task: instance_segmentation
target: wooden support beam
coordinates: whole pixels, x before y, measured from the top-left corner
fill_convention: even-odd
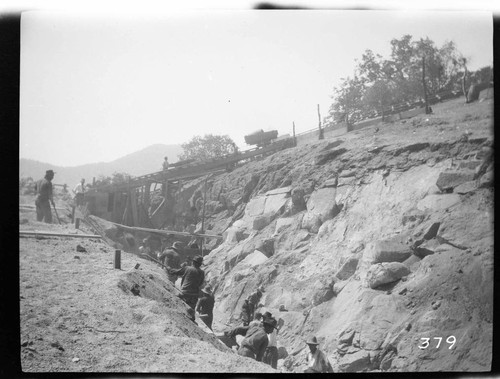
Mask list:
[[[184,232],[164,230],[160,229],[154,229],[138,227],[133,227],[122,225],[117,223],[111,222],[113,224],[122,229],[132,231],[137,231],[153,233],[163,235],[179,235],[186,236],[201,237],[210,238],[223,239],[222,235],[203,234],[195,233]]]
[[[19,231],[19,235],[22,236],[47,236],[62,237],[83,238],[95,238],[102,239],[102,235],[97,235],[77,234],[59,233],[44,231]]]
[[[131,207],[132,219],[133,226],[135,226],[139,225],[138,218],[137,206],[137,202],[136,193],[134,189],[131,189],[129,193],[130,203]]]

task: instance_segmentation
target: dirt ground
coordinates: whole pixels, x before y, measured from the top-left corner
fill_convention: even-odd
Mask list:
[[[224,345],[204,326],[199,327],[187,318],[187,306],[176,297],[176,289],[166,280],[166,276],[159,266],[128,253],[122,252],[121,269],[114,269],[114,250],[101,240],[69,237],[40,237],[20,237],[19,265],[20,270],[21,364],[24,372],[147,372],[151,373],[198,372],[274,372],[270,366],[238,355]],[[36,222],[34,211],[21,211],[20,216],[20,229],[69,233],[92,233],[83,226],[79,232],[70,224],[59,225]],[[136,283],[139,287],[140,296],[135,296],[130,290]],[[86,252],[77,252],[77,246],[83,247]],[[21,204],[27,204],[27,199],[21,199]]]

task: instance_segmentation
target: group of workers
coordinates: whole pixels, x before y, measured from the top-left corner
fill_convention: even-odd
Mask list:
[[[194,256],[190,266],[185,262],[181,264],[182,243],[177,241],[170,247],[165,249],[161,252],[157,252],[148,245],[149,240],[145,239],[139,250],[141,255],[145,255],[159,261],[165,269],[168,278],[174,285],[178,277],[182,277],[179,298],[189,306],[191,319],[195,321],[195,314],[198,313],[200,319],[212,330],[213,314],[215,299],[210,285],[203,286],[205,279],[205,274],[201,267],[204,258],[199,255]],[[235,339],[237,335],[245,336],[239,345],[238,354],[247,357],[266,363],[276,369],[278,358],[277,335],[284,323],[282,319],[276,320],[270,312],[261,313],[254,311],[263,305],[260,303],[264,290],[262,286],[244,300],[240,317],[243,325],[225,333],[225,335]],[[47,170],[44,178],[35,183],[35,188],[37,195],[35,202],[38,221],[52,222],[50,203],[54,206],[52,182],[55,174],[53,170]],[[318,349],[318,343],[316,337],[312,337],[305,342],[310,347],[306,357],[307,369],[303,372],[310,373],[333,372],[332,367],[324,353]],[[82,205],[85,189],[85,182],[83,178],[74,189],[76,205]]]
[[[256,305],[261,306],[259,302],[264,291],[261,286],[255,292],[245,299],[241,314],[241,318],[243,322],[243,326],[237,327],[225,333],[226,336],[236,339],[237,334],[246,337],[239,343],[238,354],[244,356],[266,363],[276,369],[279,356],[277,345],[277,336],[284,323],[283,319],[276,320],[270,312],[261,313],[257,312],[253,315]],[[317,348],[319,344],[316,337],[314,336],[305,341],[309,348],[305,358],[307,366],[305,373],[316,373],[333,372],[332,366],[324,353]],[[249,321],[251,316],[253,316],[252,321]]]

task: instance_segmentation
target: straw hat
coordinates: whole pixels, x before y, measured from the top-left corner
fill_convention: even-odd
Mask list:
[[[306,342],[306,344],[311,345],[319,345],[318,341],[317,343],[317,338],[314,336],[310,337]]]

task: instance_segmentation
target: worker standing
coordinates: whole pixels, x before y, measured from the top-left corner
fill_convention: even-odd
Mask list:
[[[205,275],[204,271],[200,268],[204,259],[198,255],[192,259],[192,266],[185,266],[178,269],[174,269],[166,268],[169,275],[182,276],[181,287],[181,294],[179,297],[194,310],[199,297],[199,293],[204,281]]]
[[[208,285],[200,291],[202,292],[200,299],[199,297],[195,310],[200,314],[200,318],[212,331],[213,313],[214,305],[215,301],[212,292],[211,287],[212,286]]]
[[[80,182],[76,185],[73,191],[73,192],[75,195],[75,200],[76,206],[84,205],[83,204],[85,188],[85,180],[83,177]]]
[[[274,328],[272,332],[268,334],[269,342],[265,353],[263,358],[263,362],[269,364],[272,368],[276,369],[277,367],[278,356],[277,339],[277,335],[281,326],[283,325],[282,319],[280,319],[281,323],[277,323],[274,318],[275,323],[273,324]]]
[[[37,196],[35,201],[37,217],[37,221],[43,221],[47,223],[52,223],[52,214],[50,204],[51,204],[55,207],[53,196],[53,189],[52,180],[54,177],[55,172],[52,170],[47,170],[45,175],[43,179],[39,180],[35,185],[35,189]]]
[[[167,267],[173,269],[177,269],[181,268],[180,263],[181,258],[180,253],[182,253],[182,245],[180,241],[175,241],[171,248],[168,248],[158,255],[159,260]],[[167,278],[173,283],[175,283],[177,276],[173,274],[170,274],[167,269]]]

